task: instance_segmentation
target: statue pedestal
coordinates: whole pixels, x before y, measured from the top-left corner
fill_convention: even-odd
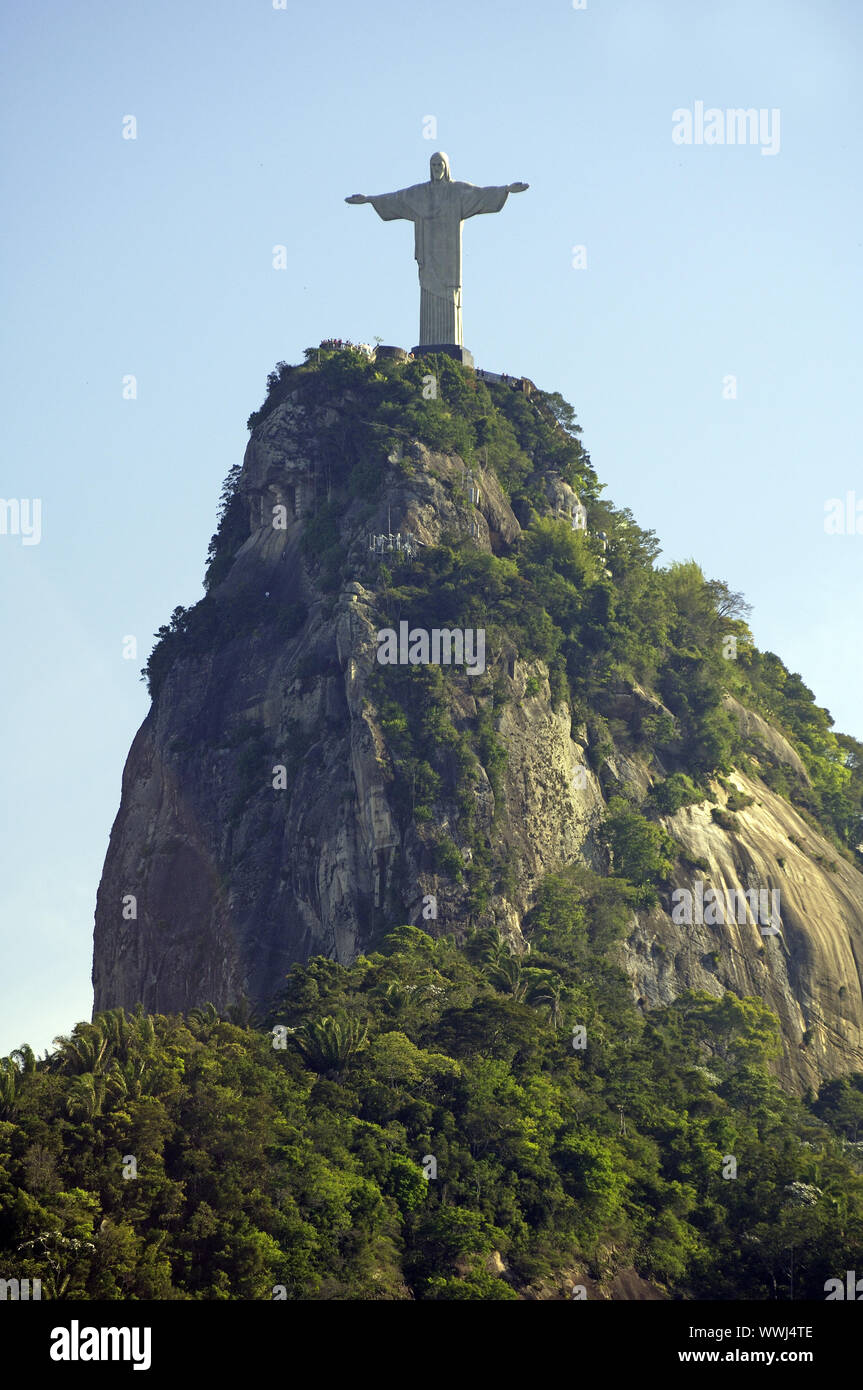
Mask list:
[[[474,360],[471,352],[462,346],[455,344],[448,344],[426,344],[413,347],[411,351],[414,356],[425,355],[435,353],[441,353],[446,354],[472,368],[474,367]]]
[[[409,356],[407,350],[397,346],[387,345],[378,345],[375,350],[375,357],[381,359],[388,358],[401,361],[406,361]]]

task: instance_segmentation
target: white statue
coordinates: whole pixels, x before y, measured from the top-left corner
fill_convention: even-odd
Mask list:
[[[525,183],[483,187],[452,180],[448,156],[439,151],[430,158],[430,181],[380,196],[353,195],[344,200],[351,204],[371,203],[382,220],[405,219],[413,221],[415,228],[415,258],[418,264],[421,296],[419,345],[462,345],[461,253],[462,220],[481,213],[495,213],[502,209],[509,193],[523,192],[530,186]]]

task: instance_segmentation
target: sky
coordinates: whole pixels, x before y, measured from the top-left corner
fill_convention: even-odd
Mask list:
[[[663,563],[690,558],[748,598],[755,641],[800,674],[843,731],[863,739],[861,378],[861,59],[863,12],[856,0],[714,0],[709,6],[686,0],[440,0],[433,6],[339,0],[153,0],[135,5],[12,1],[5,6],[0,54],[0,192],[3,196],[0,507],[0,695],[3,733],[0,845],[0,1055],[28,1040],[39,1052],[92,1011],[90,975],[95,898],[129,745],[149,706],[140,673],[158,626],[198,597],[222,479],[244,454],[247,416],[262,403],[267,372],[328,336],[412,346],[418,337],[419,298],[411,226],[344,203],[347,194],[387,192],[427,179],[430,154],[447,151],[455,178],[478,184],[529,183],[498,215],[471,219],[464,231],[464,335],[479,367],[527,377],[572,402],[606,496],[659,536]],[[716,141],[719,124],[706,112],[751,107],[760,117],[744,141]],[[842,499],[843,526],[825,530],[833,499]]]

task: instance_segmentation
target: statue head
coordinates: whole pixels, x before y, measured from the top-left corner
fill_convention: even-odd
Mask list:
[[[430,174],[432,182],[444,180],[451,181],[451,175],[448,155],[443,152],[439,151],[433,154],[430,159]]]

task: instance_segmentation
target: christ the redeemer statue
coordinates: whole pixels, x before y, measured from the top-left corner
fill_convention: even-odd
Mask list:
[[[525,191],[529,187],[527,183],[482,187],[452,180],[448,156],[438,151],[430,159],[430,180],[392,193],[377,196],[353,195],[345,200],[351,204],[371,203],[382,220],[404,219],[413,221],[415,229],[415,258],[418,264],[421,295],[419,346],[463,344],[462,321],[462,221],[480,213],[496,213],[502,209],[509,194]]]

